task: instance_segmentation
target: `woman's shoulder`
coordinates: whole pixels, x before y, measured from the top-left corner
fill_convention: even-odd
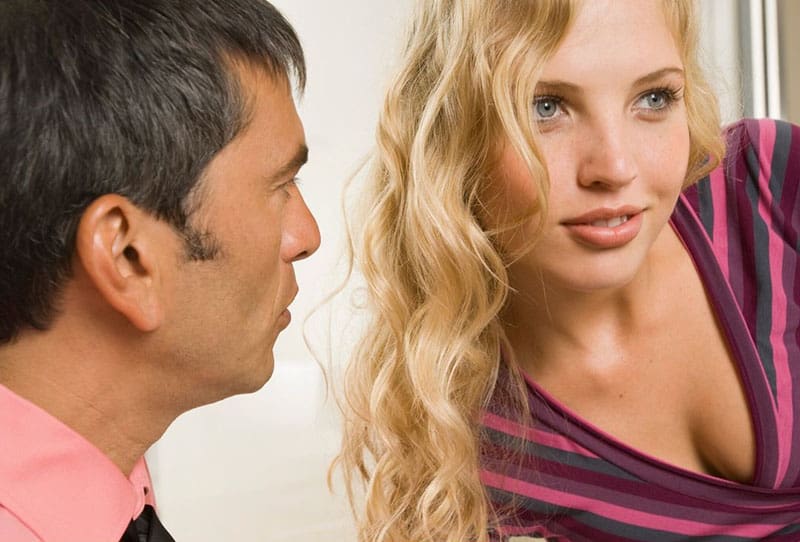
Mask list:
[[[770,158],[776,154],[788,160],[800,161],[800,126],[791,123],[783,120],[767,118],[758,119],[752,118],[743,118],[723,128],[727,149],[724,163],[740,157],[743,153],[754,152],[759,156],[766,155]]]
[[[748,187],[753,185],[761,192],[768,187],[770,191],[787,186],[794,186],[800,184],[800,126],[782,120],[766,118],[762,119],[744,118],[722,128],[726,146],[726,152],[720,164],[704,179],[699,183],[701,190],[704,184],[710,184],[729,192],[733,191],[743,196],[747,195]]]
[[[800,128],[800,126],[786,120],[770,118],[750,118],[746,117],[737,120],[724,127],[724,131],[738,130],[746,130],[750,134],[756,134],[762,129],[772,129],[773,127]]]
[[[684,193],[685,208],[692,214],[698,216],[709,234],[714,224],[720,225],[731,221],[738,224],[750,221],[757,221],[764,208],[772,209],[770,226],[780,228],[786,224],[794,224],[800,216],[800,127],[782,120],[744,118],[723,128],[726,145],[725,155],[720,164],[704,178],[686,189]]]

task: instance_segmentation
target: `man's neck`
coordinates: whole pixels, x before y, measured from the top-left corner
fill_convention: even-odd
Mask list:
[[[81,435],[104,453],[127,476],[144,453],[161,435],[179,413],[164,414],[161,403],[149,396],[145,371],[138,370],[95,342],[60,336],[64,330],[57,327],[45,332],[26,332],[15,342],[0,348],[0,382],[13,392],[41,408]]]

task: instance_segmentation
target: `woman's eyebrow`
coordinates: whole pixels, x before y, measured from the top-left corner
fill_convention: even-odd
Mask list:
[[[634,86],[641,86],[653,83],[658,81],[669,75],[677,75],[683,79],[684,75],[684,70],[678,67],[667,67],[660,69],[643,76],[636,80]]]
[[[551,93],[561,93],[575,95],[581,95],[584,91],[581,86],[570,82],[559,80],[543,80],[539,81],[536,87],[536,92],[544,94]],[[633,85],[635,87],[645,86],[651,84],[660,80],[667,76],[676,75],[682,78],[684,77],[684,70],[678,67],[670,66],[653,71],[638,78]]]
[[[583,89],[578,85],[564,81],[558,80],[540,80],[536,86],[536,92],[545,94],[549,93],[568,94],[583,94]]]

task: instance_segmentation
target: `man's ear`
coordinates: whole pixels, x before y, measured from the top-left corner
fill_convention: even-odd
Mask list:
[[[114,194],[106,194],[93,201],[83,214],[79,223],[76,239],[76,257],[97,290],[106,302],[142,332],[155,331],[161,324],[164,317],[164,301],[162,295],[162,272],[164,249],[157,238],[160,228],[152,228],[157,219],[139,209],[124,197]]]

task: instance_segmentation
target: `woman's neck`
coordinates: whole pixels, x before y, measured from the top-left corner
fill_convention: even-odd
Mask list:
[[[604,364],[621,357],[629,345],[654,332],[665,329],[674,313],[667,309],[674,294],[673,286],[678,275],[674,267],[687,259],[679,257],[683,248],[676,234],[668,226],[652,248],[631,281],[619,287],[592,291],[577,291],[548,280],[539,269],[526,268],[521,262],[508,270],[514,292],[503,315],[507,335],[520,365],[534,375],[539,371],[551,369],[569,359],[569,363],[582,362],[596,364]]]

